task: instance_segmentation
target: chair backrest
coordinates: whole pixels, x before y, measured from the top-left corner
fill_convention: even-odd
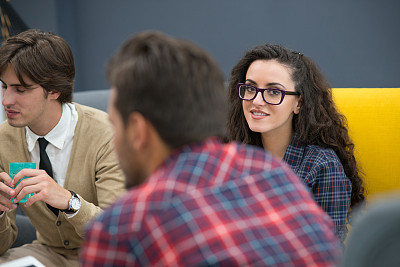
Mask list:
[[[74,102],[92,107],[102,110],[106,112],[107,112],[107,108],[109,96],[110,94],[110,90],[106,89],[102,89],[100,90],[96,90],[80,91],[74,92],[73,99]]]
[[[355,155],[362,169],[368,197],[377,193],[389,191],[395,189],[400,189],[400,99],[400,88],[337,88],[332,90],[334,100],[339,110],[347,117],[350,135],[355,145]]]
[[[354,216],[352,229],[348,237],[343,256],[341,267],[396,267],[400,266],[400,197],[400,192],[393,191],[395,196],[385,193],[384,196],[379,196],[379,201],[374,196],[371,201],[366,210],[364,208],[357,210]]]

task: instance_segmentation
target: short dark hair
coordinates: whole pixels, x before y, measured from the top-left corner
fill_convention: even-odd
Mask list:
[[[202,49],[190,42],[173,38],[159,32],[150,31],[140,33],[128,39],[114,56],[109,61],[107,73],[110,84],[118,93],[114,104],[126,125],[129,115],[133,112],[138,112],[151,122],[164,142],[173,149],[188,143],[202,141],[211,136],[223,137],[225,133],[226,115],[226,94],[224,90],[224,81],[222,73],[215,61]]]
[[[73,54],[67,42],[62,38],[54,34],[33,29],[25,31],[17,35],[11,37],[4,42],[0,48],[0,73],[4,71],[7,66],[12,66],[22,86],[29,87],[22,78],[23,74],[36,83],[43,87],[46,92],[53,91],[61,92],[58,101],[62,103],[71,102],[72,98],[75,70]]]

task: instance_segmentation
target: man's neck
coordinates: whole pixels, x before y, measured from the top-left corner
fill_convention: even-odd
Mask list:
[[[58,102],[53,102],[47,109],[42,117],[39,117],[40,121],[34,123],[28,126],[32,132],[40,136],[44,136],[47,134],[57,125],[61,118],[62,112],[62,104],[57,101]]]

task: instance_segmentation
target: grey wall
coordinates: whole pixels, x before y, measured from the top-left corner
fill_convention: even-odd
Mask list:
[[[112,1],[100,0],[12,0],[11,4],[31,28],[38,28],[54,32],[65,38],[70,44],[75,54],[77,69],[76,90],[88,90],[108,88],[104,70],[106,61],[128,36],[143,30],[153,29],[162,31],[177,37],[191,40],[204,48],[214,56],[228,79],[231,69],[241,56],[245,50],[266,42],[276,43],[300,51],[314,59],[328,78],[333,87],[400,87],[399,63],[400,57],[397,47],[400,43],[400,1],[396,0],[253,0],[244,1],[240,0],[148,0],[144,1],[132,0],[116,0]]]

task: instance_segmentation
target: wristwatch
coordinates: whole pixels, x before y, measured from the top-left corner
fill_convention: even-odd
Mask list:
[[[80,207],[81,207],[81,203],[79,198],[73,191],[69,190],[71,192],[72,196],[69,201],[68,208],[69,209],[61,210],[66,213],[71,213],[69,214],[79,211]]]

